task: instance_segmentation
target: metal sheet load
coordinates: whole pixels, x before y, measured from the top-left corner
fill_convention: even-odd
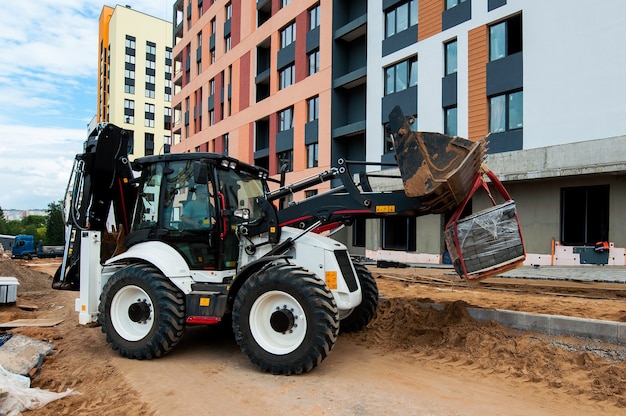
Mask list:
[[[455,270],[463,279],[479,279],[498,274],[522,265],[526,256],[520,225],[515,203],[494,173],[483,167],[486,172],[477,174],[474,179],[470,191],[462,203],[453,214],[445,228],[444,238]],[[462,218],[461,217],[468,202],[476,191],[480,188],[484,189],[492,202],[493,206]],[[491,183],[505,202],[497,204],[486,182],[485,175],[489,178]]]

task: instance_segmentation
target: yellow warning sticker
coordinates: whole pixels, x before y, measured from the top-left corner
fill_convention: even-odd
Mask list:
[[[199,302],[199,306],[205,307],[210,305],[210,298],[200,298]]]
[[[376,212],[379,213],[395,213],[395,205],[377,205],[376,208]]]
[[[337,288],[337,272],[335,271],[327,271],[325,274],[325,278],[328,288],[332,290],[336,290]]]

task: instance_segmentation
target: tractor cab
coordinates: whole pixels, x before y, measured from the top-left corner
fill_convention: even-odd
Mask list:
[[[244,223],[260,223],[265,215],[256,200],[265,195],[267,174],[264,170],[246,165],[224,156],[206,153],[174,154],[142,158],[135,161],[135,168],[141,169],[141,176],[137,179],[138,189],[134,212],[126,240],[127,247],[146,241],[161,241],[176,249],[185,259],[191,270],[227,270],[236,268],[238,257],[238,240],[235,234],[238,225]]]

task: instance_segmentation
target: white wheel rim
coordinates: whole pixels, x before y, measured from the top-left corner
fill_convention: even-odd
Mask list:
[[[137,286],[131,285],[122,288],[115,294],[111,302],[110,313],[111,322],[116,332],[124,339],[128,341],[137,341],[145,337],[150,331],[154,323],[154,312],[151,299],[143,289]],[[140,322],[134,322],[129,315],[129,308],[134,304],[140,302],[145,302],[150,310],[148,319]]]
[[[266,351],[276,355],[284,355],[292,352],[298,348],[304,340],[306,334],[307,326],[306,316],[302,307],[296,299],[287,293],[280,291],[270,291],[257,298],[252,307],[250,313],[249,321],[250,329],[255,341]],[[286,309],[290,311],[294,319],[294,325],[287,331],[283,332],[279,332],[273,329],[270,323],[271,315],[282,309]]]

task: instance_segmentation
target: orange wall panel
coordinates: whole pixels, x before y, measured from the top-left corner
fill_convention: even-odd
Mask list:
[[[421,0],[418,4],[418,15],[419,19],[418,30],[418,40],[420,41],[437,34],[442,31],[442,14],[444,10],[444,0]]]
[[[488,60],[488,37],[487,26],[482,26],[469,31],[468,36],[468,131],[469,139],[476,141],[485,137],[488,132],[488,103],[486,95],[486,67]]]
[[[233,74],[233,99],[235,96],[237,89],[239,89],[239,105],[237,106],[233,105],[233,113],[246,109],[250,104],[250,94],[254,78],[251,72],[251,53],[249,51],[243,55],[239,61],[239,70],[236,74],[234,67]]]
[[[308,61],[306,51],[306,37],[308,30],[308,11],[304,11],[296,17],[296,31],[295,54],[295,81],[298,82],[306,78],[308,71]]]
[[[241,35],[241,15],[242,17],[241,8],[241,0],[232,0],[231,3],[232,7],[231,30],[231,48],[234,47],[240,43]]]

